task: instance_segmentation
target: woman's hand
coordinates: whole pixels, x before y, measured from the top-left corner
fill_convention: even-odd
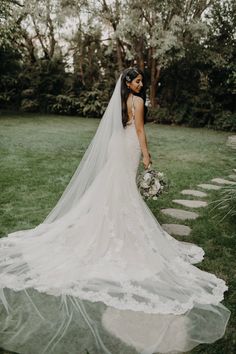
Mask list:
[[[142,161],[144,165],[144,168],[147,169],[150,163],[151,164],[152,164],[151,157],[150,153],[143,155],[143,159]]]

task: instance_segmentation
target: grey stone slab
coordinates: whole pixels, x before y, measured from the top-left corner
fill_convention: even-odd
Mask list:
[[[176,199],[172,201],[174,202],[181,205],[192,208],[206,207],[207,206],[207,202],[206,201],[194,200],[186,200],[180,199]]]
[[[232,169],[234,170],[232,171],[236,173],[236,169]]]
[[[169,208],[165,209],[161,209],[162,213],[163,213],[172,217],[182,220],[193,219],[193,220],[197,218],[199,215],[198,213],[194,212],[187,211],[179,209]]]
[[[234,136],[230,136],[228,137],[226,145],[234,149],[236,149],[236,135],[232,135]]]
[[[215,178],[211,180],[212,182],[217,183],[223,185],[232,185],[236,184],[236,182],[231,181],[221,178]]]
[[[218,185],[208,184],[198,184],[197,186],[204,189],[209,190],[218,190],[222,188],[222,187]]]
[[[180,193],[184,195],[190,195],[200,197],[206,197],[207,195],[207,193],[200,191],[196,190],[192,190],[191,189],[187,190],[182,190]]]
[[[236,174],[232,174],[234,175],[229,175],[228,177],[233,180],[236,180]]]
[[[177,224],[161,224],[162,227],[167,233],[171,235],[188,236],[190,234],[191,230],[192,229],[188,226]]]

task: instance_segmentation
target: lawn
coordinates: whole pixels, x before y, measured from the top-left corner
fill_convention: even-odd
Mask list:
[[[0,120],[0,184],[1,188],[0,201],[0,236],[18,230],[32,228],[41,223],[53,207],[69,181],[99,124],[99,119],[87,119],[74,117],[29,115],[25,116],[13,116],[1,115]],[[160,125],[150,123],[145,126],[153,162],[153,167],[165,173],[170,181],[169,192],[156,201],[148,201],[148,204],[160,223],[175,223],[176,220],[164,215],[160,212],[160,208],[182,208],[172,202],[172,199],[195,199],[179,194],[182,189],[195,189],[199,183],[209,183],[212,178],[219,177],[227,178],[232,172],[232,168],[236,168],[236,156],[235,151],[226,146],[227,137],[233,134],[212,130]],[[191,354],[197,353],[206,354],[231,354],[236,353],[236,326],[235,322],[236,300],[236,279],[235,275],[236,263],[236,221],[227,218],[222,221],[210,204],[207,208],[203,208],[198,211],[201,215],[198,219],[183,223],[192,227],[192,232],[187,241],[193,242],[204,248],[206,254],[203,262],[197,266],[202,269],[211,272],[226,280],[230,290],[225,294],[224,304],[233,312],[224,338],[211,345],[202,345],[192,350]],[[206,200],[210,203],[219,197],[220,191],[209,191]]]

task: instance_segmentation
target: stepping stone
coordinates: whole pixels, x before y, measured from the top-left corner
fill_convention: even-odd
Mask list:
[[[192,208],[206,207],[207,206],[207,202],[203,201],[195,200],[186,200],[178,199],[176,200],[171,200],[174,202],[181,205]]]
[[[182,190],[180,193],[184,195],[191,195],[201,197],[206,197],[207,195],[207,193],[196,190],[191,190],[191,189],[189,190]]]
[[[227,140],[226,145],[234,149],[236,149],[236,135],[232,135],[234,136],[229,136]]]
[[[236,173],[236,169],[232,169],[234,170],[232,171]]]
[[[218,190],[222,188],[221,186],[210,184],[198,184],[197,186],[204,189],[209,190]]]
[[[227,185],[232,185],[236,184],[236,182],[230,181],[225,179],[219,178],[215,178],[210,181],[220,184]]]
[[[236,174],[234,174],[232,175],[227,176],[231,179],[236,180]]]
[[[166,215],[168,215],[175,218],[182,220],[192,219],[193,220],[195,219],[200,215],[194,212],[186,211],[185,210],[170,208],[166,208],[168,209],[161,209],[162,212]]]
[[[192,229],[188,226],[177,224],[161,224],[162,227],[168,234],[173,235],[184,236],[188,236],[190,234],[191,230]]]

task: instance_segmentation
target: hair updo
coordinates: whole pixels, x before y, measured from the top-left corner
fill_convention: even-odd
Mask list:
[[[124,70],[122,74],[121,81],[121,96],[122,116],[122,123],[124,127],[127,125],[128,119],[127,101],[128,97],[131,92],[137,96],[141,97],[144,101],[144,123],[146,123],[146,113],[147,109],[145,105],[146,97],[146,91],[145,78],[143,73],[140,69],[135,67],[131,67]],[[127,82],[129,83],[133,81],[139,74],[142,75],[143,81],[143,86],[140,91],[139,93],[132,92],[128,87]]]

